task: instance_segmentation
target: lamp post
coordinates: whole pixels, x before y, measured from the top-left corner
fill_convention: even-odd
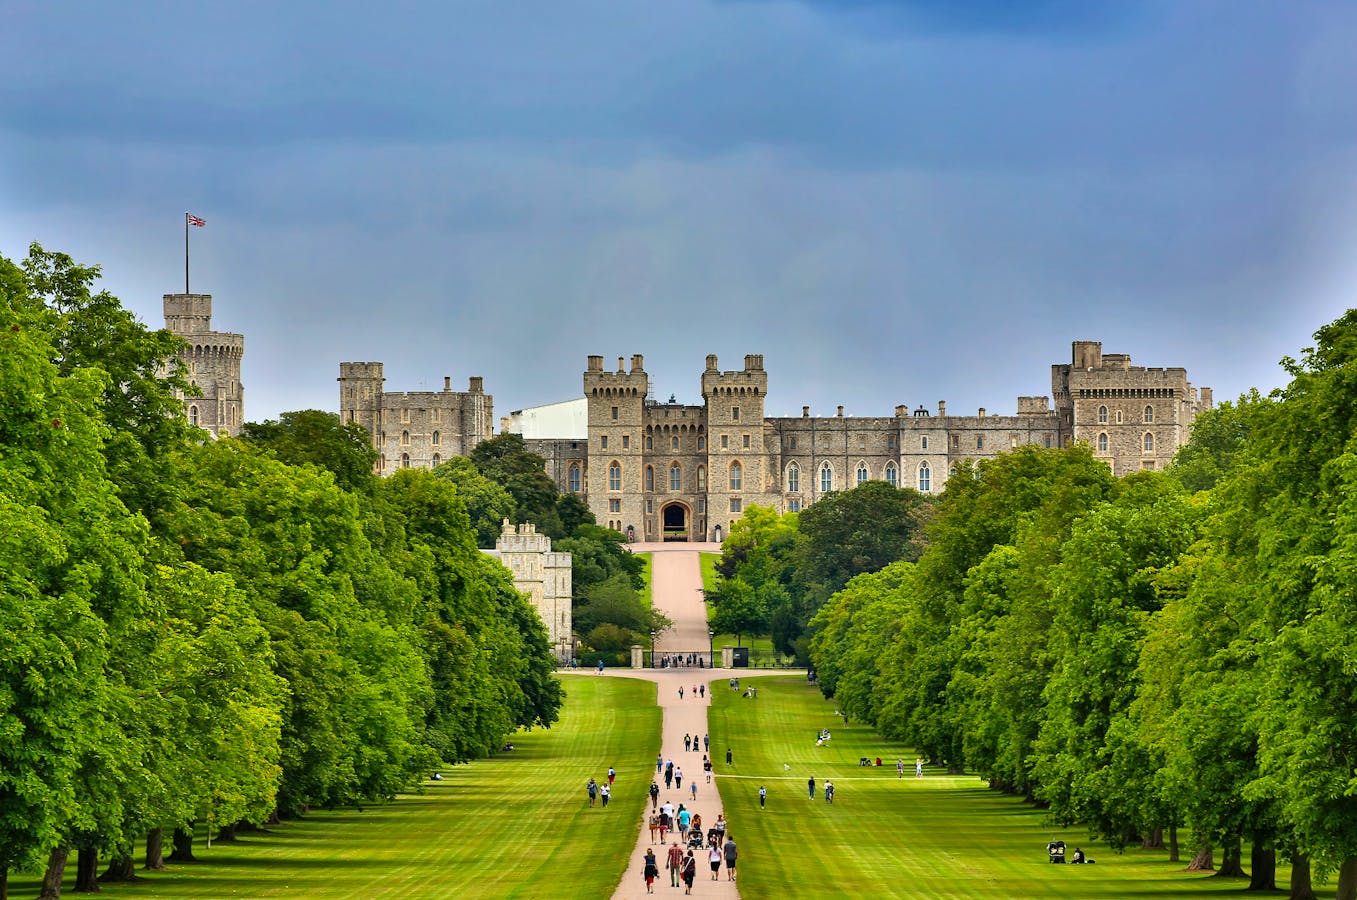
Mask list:
[[[656,668],[655,659],[655,645],[656,631],[652,630],[650,633],[651,641],[651,668]]]
[[[709,630],[709,654],[710,666],[712,669],[716,668],[714,658],[714,637],[715,633],[714,630]]]

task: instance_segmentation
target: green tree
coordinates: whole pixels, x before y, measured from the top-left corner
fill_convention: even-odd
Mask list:
[[[719,633],[734,633],[739,645],[742,635],[766,633],[768,626],[768,612],[763,599],[756,590],[740,579],[722,580],[716,596],[710,602],[714,602],[714,608],[710,616],[711,627]]]
[[[357,423],[341,424],[337,414],[318,410],[284,412],[277,420],[243,424],[241,439],[247,443],[271,452],[280,460],[291,465],[312,465],[330,472],[343,490],[365,494],[373,493],[375,481],[374,468],[378,455],[365,428]]]
[[[455,457],[435,468],[433,474],[454,484],[476,534],[477,546],[484,548],[493,548],[501,531],[502,522],[506,519],[515,520],[516,507],[513,498],[503,486],[482,474],[470,459],[463,457]]]

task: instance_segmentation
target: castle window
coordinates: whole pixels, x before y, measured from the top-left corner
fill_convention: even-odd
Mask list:
[[[732,421],[737,422],[740,420],[740,409],[737,405],[731,408],[732,417]]]
[[[610,499],[609,504],[609,509],[610,513],[620,513],[620,499]]]
[[[654,491],[654,471],[652,466],[647,465],[645,469],[645,491]]]
[[[797,449],[797,437],[794,435],[792,435],[789,440],[789,449],[793,451]]]
[[[1154,422],[1154,413],[1152,405],[1146,405],[1143,412],[1143,423],[1150,424]]]
[[[432,432],[431,439],[431,445],[436,447],[441,445],[441,433],[436,430]]]
[[[671,450],[675,451],[679,450],[679,438],[676,436],[671,436]]]
[[[408,431],[402,431],[400,442],[402,446],[410,446],[410,435]]]
[[[743,449],[750,449],[751,445],[751,438],[749,434],[744,434],[742,437],[742,445]]]
[[[833,491],[833,473],[832,466],[827,462],[822,464],[820,471],[820,491],[826,493]]]
[[[614,461],[609,465],[608,474],[608,478],[609,490],[616,491],[621,491],[621,469],[620,464]]]
[[[1106,406],[1100,406],[1098,410],[1098,424],[1106,424],[1108,421],[1108,410]]]
[[[603,434],[600,438],[600,449],[607,449],[608,445],[608,436]]]
[[[699,492],[703,492],[707,489],[706,478],[706,471],[705,466],[699,466],[697,473],[697,488]]]
[[[951,440],[952,450],[959,450],[959,435],[951,435]]]
[[[888,449],[895,449],[895,437],[892,433],[892,435],[888,435]]]
[[[1152,453],[1154,450],[1154,435],[1150,432],[1145,432],[1143,439],[1143,450],[1147,453]]]
[[[920,437],[920,450],[928,450],[928,436],[925,435]]]
[[[355,423],[356,419],[355,418],[355,414],[353,410],[348,411],[348,422],[351,424]]]
[[[622,435],[622,445],[623,449],[629,449],[629,435]]]
[[[387,467],[387,462],[386,458],[384,454],[382,454],[379,459],[379,463],[380,471],[385,471]]]
[[[1049,450],[1052,446],[1052,439],[1050,435],[1046,435],[1044,438],[1044,447]]]
[[[829,450],[829,437],[825,435],[822,439],[822,449]]]
[[[616,422],[619,418],[619,407],[613,406],[611,409],[611,419]]]
[[[578,493],[581,488],[581,471],[579,465],[571,465],[568,472],[568,490],[573,493]]]
[[[733,497],[730,500],[730,511],[733,513],[738,513],[742,512],[742,502],[741,498]]]
[[[410,412],[409,408],[402,408],[401,413],[401,423],[410,423]]]
[[[189,422],[195,427],[199,425],[199,409],[195,404],[189,407]]]
[[[861,485],[869,480],[869,473],[868,468],[865,462],[860,462],[857,468],[856,473],[857,484]]]
[[[898,474],[896,466],[894,462],[890,462],[886,465],[885,472],[885,481],[892,487],[898,487]]]
[[[797,513],[800,511],[800,500],[796,498],[793,498],[788,501],[788,512]]]
[[[682,486],[682,468],[676,461],[670,468],[670,491],[680,491]]]
[[[1099,452],[1108,452],[1108,436],[1105,432],[1098,434],[1097,443],[1097,448]]]
[[[865,436],[860,436],[859,443],[859,450],[866,450],[866,443]]]
[[[436,424],[441,423],[441,409],[435,407],[432,411],[432,422]]]
[[[742,490],[742,467],[739,461],[735,461],[731,463],[729,470],[729,485],[731,490]]]
[[[697,439],[697,449],[700,451],[705,450],[705,437],[700,435]]]
[[[649,450],[653,450],[653,436],[647,435],[645,439],[645,449]]]
[[[976,441],[976,447],[977,451],[983,450],[984,446],[984,440],[983,436],[977,436]]]
[[[796,493],[800,491],[800,477],[799,466],[794,461],[787,467],[787,489],[789,492]]]
[[[1115,422],[1118,424],[1122,424],[1123,420],[1123,414],[1122,410],[1117,410],[1115,413]]]
[[[410,467],[410,457],[408,453],[403,453],[401,456],[401,467],[406,468]]]
[[[706,510],[706,502],[705,498],[699,498],[697,502],[697,512],[700,514],[705,514]]]
[[[728,436],[723,434],[721,437],[721,449],[728,449]]]
[[[922,493],[930,492],[931,488],[931,470],[928,462],[924,461],[919,464],[917,478],[918,490]]]
[[[653,499],[646,499],[646,514],[653,514]],[[650,522],[647,522],[647,526],[649,526]]]
[[[1142,470],[1151,471],[1155,470],[1155,460],[1146,460],[1142,462]]]
[[[432,463],[434,467],[436,467],[441,464],[441,454],[435,452],[432,457]]]

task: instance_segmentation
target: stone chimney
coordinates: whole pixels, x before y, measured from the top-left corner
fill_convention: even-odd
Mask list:
[[[946,417],[946,410],[945,401],[940,400],[938,403],[938,417]]]

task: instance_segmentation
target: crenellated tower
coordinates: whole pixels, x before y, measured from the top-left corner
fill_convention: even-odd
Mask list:
[[[707,355],[701,383],[706,412],[709,484],[708,493],[708,539],[720,540],[729,534],[729,525],[743,516],[743,509],[751,503],[768,504],[767,459],[764,443],[764,409],[768,380],[761,354],[746,354],[742,371],[719,371],[717,355]]]
[[[589,355],[583,379],[584,394],[588,404],[587,501],[598,522],[639,540],[643,534],[643,436],[649,383],[641,355],[636,353],[627,369],[624,358],[619,357],[616,372],[604,371],[603,356]]]
[[[191,424],[209,431],[214,437],[238,435],[244,422],[243,389],[240,379],[244,342],[243,334],[218,332],[211,330],[212,296],[208,294],[164,294],[163,301],[166,329],[185,340],[187,345],[178,355],[194,388],[194,394],[184,397],[186,416]]]

